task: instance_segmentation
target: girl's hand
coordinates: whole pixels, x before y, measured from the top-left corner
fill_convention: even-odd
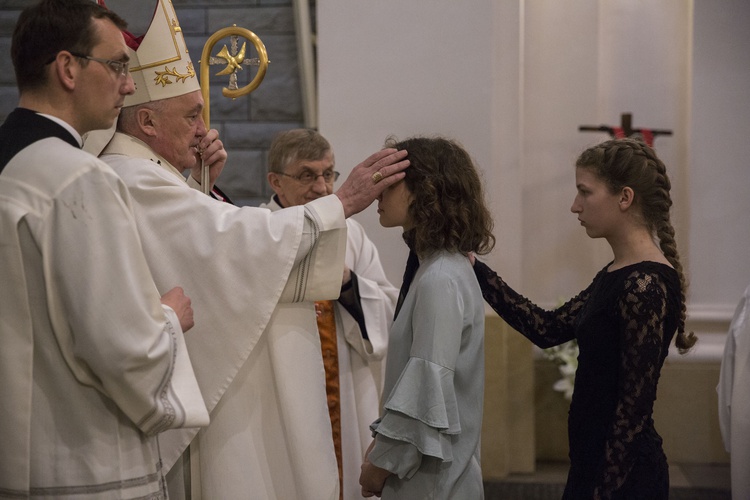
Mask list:
[[[370,462],[368,456],[374,445],[374,439],[366,451],[363,463],[361,467],[360,483],[362,496],[368,498],[374,496],[380,497],[386,480],[392,474],[388,470],[380,468]]]

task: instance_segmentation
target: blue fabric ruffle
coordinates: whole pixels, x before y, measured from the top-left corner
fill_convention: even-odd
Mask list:
[[[454,372],[444,367],[426,360],[412,357],[407,363],[399,379],[384,405],[385,411],[383,416],[370,427],[373,431],[396,440],[411,443],[424,455],[432,456],[444,461],[452,461],[452,435],[460,434],[461,430],[453,381]]]

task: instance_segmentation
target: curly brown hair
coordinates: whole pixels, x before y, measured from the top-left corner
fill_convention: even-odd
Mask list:
[[[639,208],[643,222],[658,240],[662,252],[678,273],[681,286],[681,316],[675,343],[681,353],[687,352],[697,341],[695,333],[685,334],[686,307],[685,302],[687,285],[675,240],[675,231],[670,220],[670,210],[672,203],[670,194],[671,184],[664,164],[657,156],[654,150],[643,142],[635,139],[613,139],[590,148],[583,152],[576,161],[576,167],[586,168],[595,173],[608,187],[611,193],[616,193],[626,186],[631,188],[635,194],[634,205]]]
[[[410,165],[406,170],[404,182],[414,197],[409,207],[409,213],[414,227],[405,237],[413,250],[419,255],[428,255],[439,250],[464,253],[472,252],[482,255],[490,252],[494,246],[493,221],[485,202],[482,184],[478,173],[470,156],[462,146],[455,141],[440,137],[414,137],[399,141],[389,136],[384,146],[407,151]]]

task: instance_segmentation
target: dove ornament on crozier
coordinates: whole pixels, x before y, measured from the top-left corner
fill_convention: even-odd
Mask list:
[[[244,59],[246,48],[246,42],[244,42],[238,54],[234,56],[230,54],[229,49],[225,45],[217,55],[217,58],[223,59],[227,64],[226,68],[215,75],[220,76],[236,74],[236,71],[242,70],[241,64]]]
[[[257,35],[249,30],[234,25],[219,30],[209,37],[204,46],[200,61],[200,85],[204,102],[202,113],[204,122],[207,130],[210,126],[210,80],[209,69],[210,65],[226,64],[225,68],[217,73],[217,76],[229,75],[229,86],[222,89],[222,96],[234,99],[248,94],[259,86],[265,76],[269,62],[265,46]],[[249,65],[258,66],[258,71],[249,83],[243,87],[238,88],[237,81],[237,72],[243,70],[242,65]],[[245,59],[247,44],[243,43],[242,48],[237,52],[238,41],[240,37],[250,40],[258,54],[258,58],[252,59]],[[209,188],[209,172],[206,165],[201,165],[201,188],[207,195]],[[215,57],[211,57],[211,52],[216,44],[225,37],[231,37],[231,51],[225,45]]]
[[[222,89],[222,96],[234,99],[250,93],[258,87],[265,76],[269,62],[265,46],[258,36],[250,30],[233,25],[219,30],[209,37],[204,46],[200,61],[200,84],[202,89],[204,101],[203,117],[207,127],[210,122],[210,83],[209,66],[214,65],[226,65],[221,71],[217,72],[216,76],[229,76],[228,86]],[[239,88],[237,84],[237,73],[243,70],[243,65],[258,66],[257,73],[248,84],[243,87]],[[243,42],[241,49],[237,49],[240,37],[250,41],[258,54],[258,58],[246,59],[247,42]],[[224,45],[215,58],[210,53],[218,42],[230,36],[231,49]]]

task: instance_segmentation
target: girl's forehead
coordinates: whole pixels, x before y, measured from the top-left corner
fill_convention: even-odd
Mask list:
[[[603,182],[600,178],[592,169],[584,167],[576,167],[575,177],[577,182],[589,182],[587,183],[596,182]]]

